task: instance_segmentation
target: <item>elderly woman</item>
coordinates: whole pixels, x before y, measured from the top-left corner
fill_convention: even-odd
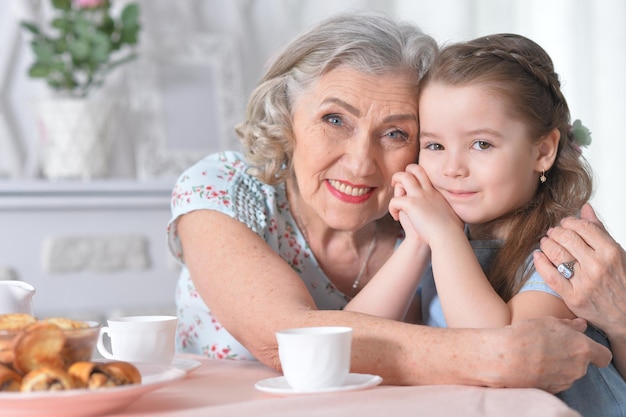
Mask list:
[[[228,152],[209,156],[187,170],[176,183],[172,203],[173,217],[169,226],[170,247],[184,265],[176,293],[179,316],[179,350],[220,358],[256,359],[279,370],[275,331],[286,328],[322,325],[345,325],[354,328],[352,371],[381,375],[388,384],[467,384],[493,386],[538,387],[553,392],[562,391],[584,374],[590,361],[604,367],[610,360],[610,351],[584,336],[585,321],[548,319],[524,322],[502,329],[477,330],[436,329],[341,310],[383,265],[404,236],[399,224],[391,220],[387,208],[392,195],[391,176],[418,158],[417,94],[420,80],[437,52],[435,41],[416,28],[378,15],[362,14],[335,16],[299,36],[279,54],[251,96],[245,121],[237,128],[247,154]],[[425,247],[418,247],[414,255],[426,261],[429,254]]]

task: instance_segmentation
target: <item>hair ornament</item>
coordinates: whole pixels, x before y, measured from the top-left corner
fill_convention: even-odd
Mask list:
[[[589,129],[585,126],[582,123],[579,119],[576,119],[570,127],[568,132],[574,146],[582,154],[581,146],[586,147],[590,145],[592,141],[591,137],[591,133]]]

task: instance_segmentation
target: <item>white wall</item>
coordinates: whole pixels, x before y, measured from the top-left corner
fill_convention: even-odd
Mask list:
[[[288,39],[315,21],[339,11],[362,8],[379,10],[415,22],[441,42],[459,40],[495,32],[517,32],[528,36],[540,43],[552,56],[562,79],[574,119],[579,118],[592,130],[594,142],[585,152],[595,171],[598,187],[592,202],[618,241],[626,246],[626,221],[622,213],[626,203],[623,183],[626,179],[626,141],[622,139],[622,122],[626,115],[626,56],[623,51],[626,40],[626,2],[618,0],[325,0],[140,0],[143,16],[142,47],[175,37],[183,44],[198,34],[226,36],[232,41],[238,89],[229,89],[228,95],[232,100],[228,112],[234,120],[241,116],[246,95],[253,87],[269,57]],[[24,74],[30,59],[24,34],[14,28],[17,20],[36,12],[39,2],[31,0],[2,0],[0,4],[0,177],[37,178],[36,132],[29,103],[46,92],[42,85],[26,78]],[[133,151],[119,151],[114,175],[131,178],[137,173],[127,160]],[[136,124],[120,133],[120,141],[127,146],[146,130],[137,117]],[[197,152],[227,146],[236,146],[236,141],[211,137],[195,147]],[[110,88],[124,92],[126,84],[114,78]],[[166,137],[166,150],[176,149],[177,137]],[[125,4],[129,0],[117,0],[116,7]]]

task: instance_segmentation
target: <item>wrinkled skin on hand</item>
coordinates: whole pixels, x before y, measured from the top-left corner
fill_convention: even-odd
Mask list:
[[[536,262],[536,268],[554,290],[558,292],[572,311],[578,316],[584,318],[607,333],[623,332],[626,325],[626,258],[626,252],[607,232],[589,205],[585,205],[582,210],[580,219],[572,217],[563,220],[560,227],[553,228],[541,242],[541,248],[550,263],[543,258]],[[575,276],[570,280],[565,280],[553,266],[574,259],[578,261],[574,266]]]
[[[505,328],[509,332],[509,336],[501,346],[503,350],[500,354],[501,362],[493,367],[500,375],[503,387],[526,387],[533,386],[547,391],[551,393],[557,393],[568,389],[575,381],[586,374],[589,363],[593,363],[601,368],[607,366],[611,360],[611,354],[609,350],[593,341],[582,333],[586,328],[586,322],[581,319],[568,320],[551,317],[518,322]]]
[[[551,288],[559,294],[572,312],[602,330],[608,336],[615,359],[615,364],[622,375],[626,375],[626,302],[626,252],[608,233],[591,206],[587,204],[581,210],[580,218],[572,217],[563,219],[559,227],[552,228],[541,241],[541,252],[536,252],[534,256],[535,267]],[[554,265],[575,260],[574,269],[574,276],[568,280],[562,277]]]

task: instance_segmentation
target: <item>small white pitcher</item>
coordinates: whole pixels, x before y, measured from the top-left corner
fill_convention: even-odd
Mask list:
[[[32,298],[35,292],[35,288],[31,285],[25,282],[16,280],[0,280],[0,314],[17,313],[23,313],[33,315]]]

